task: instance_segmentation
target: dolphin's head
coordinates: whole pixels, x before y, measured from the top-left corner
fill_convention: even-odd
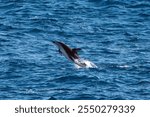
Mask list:
[[[57,46],[60,46],[60,42],[56,41],[53,41],[51,42]]]
[[[52,41],[52,43],[57,44],[55,43],[59,43],[56,41]]]

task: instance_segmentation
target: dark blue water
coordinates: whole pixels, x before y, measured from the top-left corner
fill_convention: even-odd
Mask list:
[[[62,0],[0,0],[0,99],[79,99],[87,99],[94,100],[111,99],[109,100],[120,99],[150,99],[150,0]],[[60,55],[55,46],[50,42],[53,40],[58,40],[65,43],[71,47],[78,47],[82,48],[80,56],[93,62],[99,67],[95,69],[76,69],[72,63],[68,61],[65,57]]]

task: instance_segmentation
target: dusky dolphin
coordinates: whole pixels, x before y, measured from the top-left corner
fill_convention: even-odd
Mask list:
[[[76,48],[72,49],[65,44],[61,42],[57,41],[52,41],[52,43],[53,43],[57,46],[59,50],[58,50],[60,54],[64,55],[67,59],[82,67],[85,67],[87,65],[84,63],[80,62],[80,58],[78,54],[78,51],[82,49],[80,48]]]

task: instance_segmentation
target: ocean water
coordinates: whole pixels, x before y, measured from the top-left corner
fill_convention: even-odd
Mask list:
[[[90,100],[131,100],[136,99],[140,100],[143,99],[147,100],[150,99],[150,0],[34,0],[0,0],[0,99],[29,99],[34,100],[38,99],[43,100],[83,100],[81,99]],[[82,58],[88,59],[98,66],[98,68],[85,68],[77,69],[72,62],[68,61],[65,57],[59,54],[58,49],[50,42],[53,40],[57,40],[62,42],[73,48],[78,47],[83,49],[79,54]]]

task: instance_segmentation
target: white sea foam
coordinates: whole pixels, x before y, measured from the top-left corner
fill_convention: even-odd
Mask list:
[[[127,65],[121,65],[118,67],[123,68],[129,68],[129,66]]]
[[[97,68],[97,66],[92,62],[88,60],[84,59],[75,59],[75,67],[79,69],[80,68]]]

